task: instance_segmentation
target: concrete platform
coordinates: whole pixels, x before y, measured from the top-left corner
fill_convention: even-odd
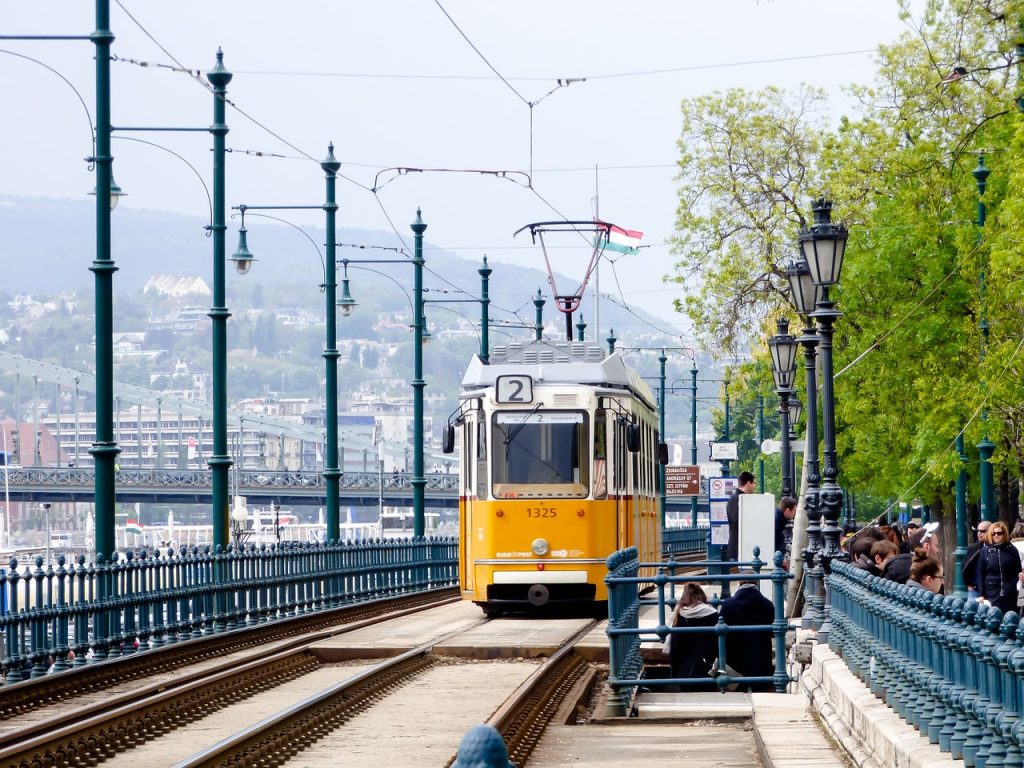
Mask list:
[[[765,765],[771,768],[845,768],[849,764],[825,736],[809,706],[808,698],[801,693],[786,694],[766,693],[754,693],[750,695],[753,714],[754,736]]]
[[[571,637],[589,624],[589,619],[556,619],[511,617],[491,620],[485,624],[470,628],[434,646],[433,653],[437,655],[481,659],[518,658],[533,658],[551,655]]]
[[[750,694],[735,692],[716,693],[710,692],[669,693],[653,691],[642,693],[637,697],[636,708],[638,718],[649,720],[662,720],[675,722],[697,720],[749,720],[753,715],[753,707]]]
[[[649,723],[634,720],[620,724],[594,724],[583,726],[549,726],[529,761],[530,768],[596,768],[628,765],[633,768],[754,768],[761,765],[750,725],[723,725],[695,722],[691,725]]]
[[[316,644],[310,649],[322,662],[335,662],[355,659],[390,658],[454,631],[481,623],[485,620],[479,608],[468,602],[458,602],[434,608],[341,634]]]

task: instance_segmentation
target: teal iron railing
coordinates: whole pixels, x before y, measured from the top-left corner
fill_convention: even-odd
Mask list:
[[[714,633],[718,640],[718,661],[714,680],[721,692],[733,686],[772,684],[778,692],[784,691],[790,679],[785,667],[785,635],[790,626],[784,616],[785,584],[790,575],[782,568],[782,554],[776,553],[774,570],[766,574],[761,572],[765,563],[759,559],[759,548],[754,547],[754,560],[747,562],[722,562],[718,561],[647,563],[639,562],[637,548],[622,549],[608,558],[605,582],[608,587],[609,684],[608,711],[611,716],[624,716],[628,714],[634,690],[641,686],[653,689],[670,686],[692,686],[709,683],[709,678],[643,678],[644,666],[641,651],[642,642],[664,642],[666,637],[702,633]],[[743,581],[772,581],[774,617],[772,624],[734,626],[726,625],[720,616],[715,627],[669,627],[666,622],[675,604],[675,585],[687,582],[718,582],[723,585]],[[774,648],[774,674],[770,676],[739,676],[726,673],[728,665],[726,638],[730,633],[746,633],[771,631]],[[680,568],[721,566],[739,566],[750,572],[709,576],[705,574],[686,576],[676,573]],[[652,627],[639,627],[641,608],[645,605],[657,605],[658,623]],[[643,598],[641,591],[653,587],[655,592],[654,598]],[[641,569],[654,574],[641,576]]]
[[[662,532],[662,552],[665,557],[672,557],[679,555],[701,553],[706,553],[709,528],[705,527],[664,528]]]
[[[873,693],[953,759],[963,759],[965,766],[1021,766],[1024,761],[1024,634],[1019,631],[1020,618],[1015,612],[1002,613],[998,608],[909,587],[881,579],[843,563],[833,562],[830,576],[832,631],[828,644]]]
[[[125,554],[124,559],[86,564],[84,556],[68,565],[63,556],[44,570],[44,559],[36,556],[34,566],[22,567],[12,557],[2,591],[7,606],[0,617],[0,630],[4,635],[2,668],[6,684],[46,674],[51,664],[54,672],[190,639],[388,596],[457,585],[458,541],[450,538],[406,539],[334,544],[307,544],[285,547],[230,549],[225,553],[211,553],[209,546],[157,557],[147,552]]]

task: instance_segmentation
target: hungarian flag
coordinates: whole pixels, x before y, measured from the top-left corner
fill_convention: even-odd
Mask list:
[[[606,224],[609,228],[605,245],[605,249],[619,253],[631,253],[636,251],[644,234],[640,231],[624,229],[613,224],[598,221],[597,224]]]
[[[128,519],[125,526],[125,532],[135,534],[141,535],[143,531],[143,525],[137,521],[133,519]]]

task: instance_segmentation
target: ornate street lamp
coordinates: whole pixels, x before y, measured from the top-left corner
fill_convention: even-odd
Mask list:
[[[776,391],[780,399],[779,411],[781,419],[781,463],[782,479],[781,496],[792,496],[793,490],[790,434],[790,398],[794,395],[793,384],[795,376],[796,340],[789,332],[789,320],[783,316],[777,322],[777,333],[770,338],[768,343],[772,359],[772,373],[774,378]]]
[[[811,282],[821,287],[822,292],[815,310],[810,316],[817,321],[820,341],[823,433],[823,479],[818,498],[824,521],[822,532],[824,547],[820,555],[825,573],[829,572],[831,560],[841,555],[839,540],[842,530],[838,523],[842,508],[842,491],[837,482],[839,473],[835,444],[835,414],[832,347],[833,325],[841,315],[830,298],[830,288],[839,282],[848,236],[846,226],[831,223],[832,202],[820,197],[813,205],[814,223],[808,228],[801,229],[798,239],[809,270]],[[819,632],[819,642],[827,641],[830,625],[827,607],[829,596],[826,588],[826,608],[824,621]]]
[[[818,491],[821,478],[818,457],[816,350],[818,339],[811,315],[821,298],[822,288],[812,282],[809,268],[801,253],[800,257],[789,264],[786,271],[794,307],[804,319],[804,327],[801,335],[797,340],[804,350],[805,386],[807,409],[806,437],[804,459],[807,470],[807,485],[803,503],[807,521],[807,542],[802,554],[806,574],[803,618],[801,624],[804,629],[819,628],[822,618],[821,572],[817,564],[817,554],[821,549],[821,509],[818,504]]]

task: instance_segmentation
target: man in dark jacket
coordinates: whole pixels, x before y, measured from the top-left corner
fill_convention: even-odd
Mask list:
[[[762,595],[755,581],[742,582],[733,596],[722,602],[719,612],[723,620],[729,626],[769,625],[768,629],[761,631],[727,633],[726,638],[726,664],[742,676],[770,676],[774,674],[772,654],[772,633],[770,627],[776,617],[773,603]],[[751,690],[771,692],[775,690],[772,682],[750,685]]]
[[[785,562],[789,559],[786,547],[786,526],[788,521],[792,520],[795,516],[798,503],[794,497],[784,496],[775,511],[775,527],[774,548],[768,559],[772,563],[775,552],[782,552]]]
[[[756,487],[754,475],[748,471],[742,471],[737,479],[737,487],[726,503],[726,513],[728,522],[729,536],[727,548],[727,560],[733,562],[738,561],[739,521],[739,497],[745,493],[752,493]]]
[[[976,541],[968,547],[963,563],[962,572],[968,592],[968,599],[973,600],[979,597],[976,582],[979,555],[983,544],[988,543],[988,533],[992,522],[985,520],[980,520],[976,530]]]

